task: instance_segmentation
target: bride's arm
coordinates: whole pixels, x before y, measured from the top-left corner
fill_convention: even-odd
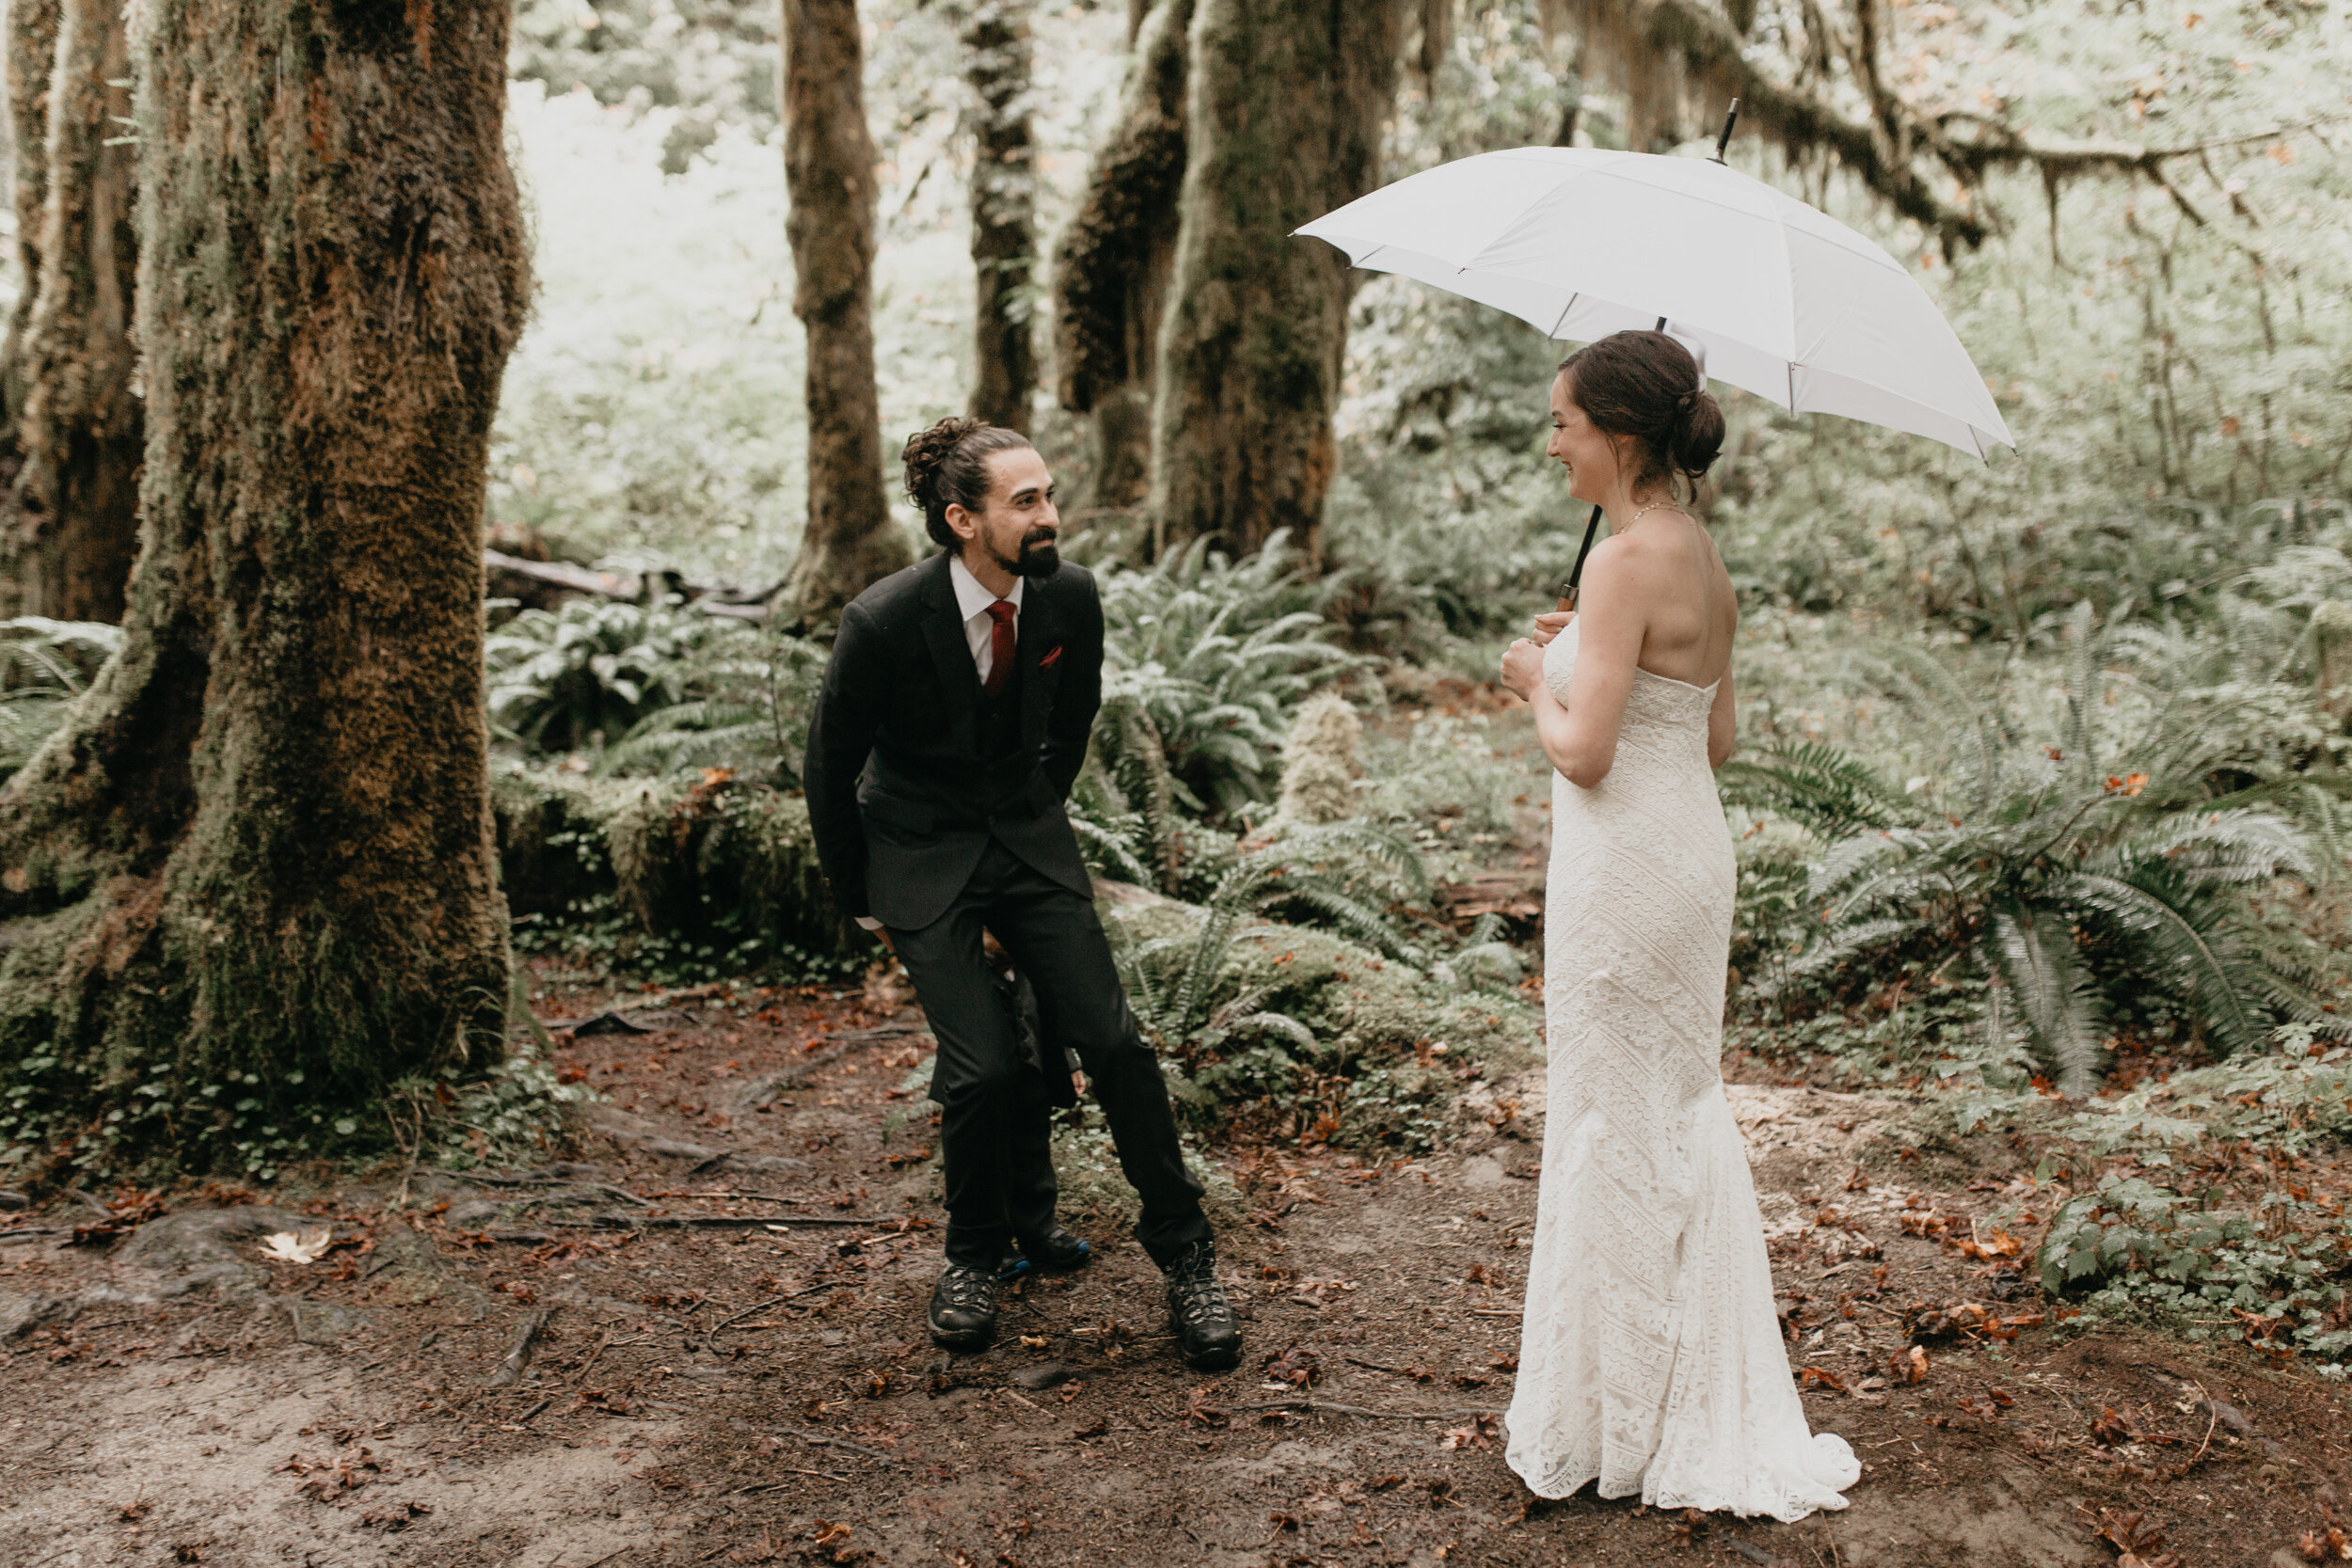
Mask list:
[[[1588,560],[1580,609],[1578,651],[1567,705],[1561,704],[1538,674],[1528,692],[1541,745],[1554,768],[1581,788],[1597,787],[1613,768],[1622,720],[1646,626],[1636,585],[1612,541],[1604,543]]]

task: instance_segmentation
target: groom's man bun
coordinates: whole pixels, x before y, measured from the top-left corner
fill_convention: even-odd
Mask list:
[[[1720,453],[1726,434],[1724,417],[1690,351],[1680,342],[1660,331],[1623,331],[1591,342],[1561,362],[1558,372],[1567,378],[1570,398],[1599,431],[1635,438],[1640,455],[1632,462],[1636,490],[1679,475],[1696,484]]]
[[[1029,439],[1018,432],[973,419],[950,416],[908,437],[902,451],[905,488],[911,499],[923,512],[928,534],[944,548],[955,549],[959,543],[945,515],[948,505],[960,505],[974,513],[984,509],[990,487],[987,459],[995,452],[1031,447]]]

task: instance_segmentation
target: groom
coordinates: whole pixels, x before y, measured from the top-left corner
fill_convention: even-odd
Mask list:
[[[1216,1370],[1238,1362],[1241,1334],[1220,1285],[1199,1183],[1186,1172],[1160,1066],[1129,1012],[1063,802],[1081,768],[1099,701],[1104,620],[1091,574],[1057,558],[1058,519],[1050,473],[1024,436],[972,420],[947,419],[908,440],[906,483],[942,553],[873,584],[844,611],[809,735],[804,780],[817,848],[837,904],[893,948],[910,974],[938,1045],[931,1097],[941,1104],[947,1259],[928,1309],[932,1340],[953,1350],[979,1349],[994,1331],[994,1283],[1029,1268],[1073,1268],[1088,1260],[1089,1244],[1056,1225],[1049,1117],[1055,1101],[1071,1103],[1063,1050],[1073,1051],[1102,1107],[1127,1179],[1142,1199],[1136,1237],[1165,1275],[1167,1303],[1188,1364]],[[1025,1051],[1017,1016],[982,948],[985,928],[1033,985],[1041,1027]]]

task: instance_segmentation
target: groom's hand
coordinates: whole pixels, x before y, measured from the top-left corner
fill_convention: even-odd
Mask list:
[[[1529,640],[1539,647],[1548,645],[1574,618],[1575,611],[1544,612],[1535,617],[1534,627]]]

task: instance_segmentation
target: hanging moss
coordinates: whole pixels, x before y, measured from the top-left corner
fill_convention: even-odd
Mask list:
[[[702,838],[697,863],[706,888],[723,891],[732,883],[736,902],[747,917],[749,927],[773,947],[790,946],[816,955],[865,955],[873,942],[841,915],[826,888],[804,799],[764,791],[744,791],[714,820]]]
[[[1185,40],[1194,0],[1158,0],[1141,24],[1135,61],[1113,127],[1091,161],[1080,203],[1057,242],[1053,280],[1057,397],[1066,408],[1084,414],[1116,388],[1150,377],[1153,342],[1177,230],[1177,205],[1184,170]]]
[[[1121,510],[1140,504],[1148,491],[1151,457],[1150,383],[1178,229],[1178,205],[1184,172],[1186,38],[1195,0],[1159,0],[1147,11],[1136,10],[1135,59],[1115,122],[1092,159],[1077,209],[1057,240],[1052,280],[1057,396],[1066,409],[1093,415],[1094,458],[1085,506]]]

